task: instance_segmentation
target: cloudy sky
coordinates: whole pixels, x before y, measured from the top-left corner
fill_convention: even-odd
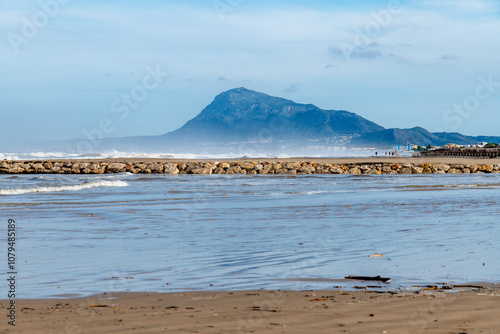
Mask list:
[[[498,1],[446,0],[422,1],[260,1],[238,0],[152,1],[0,0],[0,144],[6,145],[12,138],[37,139],[58,139],[85,138],[85,133],[99,128],[108,137],[162,134],[177,128],[196,115],[221,92],[236,87],[244,87],[304,103],[312,103],[324,109],[341,109],[351,111],[387,127],[404,128],[422,126],[432,131],[460,132],[471,135],[500,135],[500,6]]]

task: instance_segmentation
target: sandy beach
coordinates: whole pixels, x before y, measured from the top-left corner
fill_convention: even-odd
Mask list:
[[[73,333],[206,333],[214,334],[267,333],[394,333],[402,334],[431,333],[448,333],[452,334],[469,333],[500,333],[500,288],[491,284],[487,288],[448,292],[433,290],[416,290],[384,292],[375,290],[347,291],[343,288],[334,290],[296,291],[259,290],[247,291],[206,291],[166,293],[144,292],[107,293],[85,298],[73,298],[78,295],[61,295],[51,299],[17,299],[16,304],[16,327],[8,325],[8,309],[10,300],[0,300],[1,312],[0,334],[9,333],[50,333],[54,334]],[[494,256],[495,252],[489,250],[487,255],[477,245],[492,242],[491,248],[495,246],[494,233],[489,234],[493,239],[489,240],[487,229],[471,239],[475,244],[470,243],[468,238],[460,239],[465,254],[454,253],[446,254],[447,250],[455,247],[454,243],[439,240],[433,241],[428,249],[433,252],[433,258],[440,258],[443,263],[435,263],[418,252],[419,262],[415,262],[415,256],[411,256],[409,262],[412,266],[419,264],[424,267],[426,274],[433,266],[438,268],[436,272],[441,272],[442,265],[446,265],[447,270],[457,273],[458,268],[465,268],[469,271],[485,270],[488,274],[480,277],[486,280],[493,276],[490,266],[495,267],[495,261],[487,256]],[[79,224],[84,219],[99,226],[94,235],[91,230],[86,230],[89,238],[96,238],[95,245],[102,246],[104,242],[101,234],[111,231],[113,236],[119,236],[121,232],[113,230],[118,222],[130,220],[134,232],[137,227],[133,224],[138,220],[129,217],[142,217],[143,212],[133,213],[126,211],[126,215],[112,216],[107,196],[102,201],[107,203],[102,209],[96,206],[102,202],[94,203],[95,207],[83,208],[81,212],[73,208],[62,207],[67,210],[73,214],[61,214],[55,209],[47,216],[46,221],[42,220],[33,226],[35,235],[39,234],[38,226],[44,226],[44,231],[53,228],[49,223],[59,214],[61,224],[73,227],[80,239],[81,235]],[[415,164],[424,163],[441,164],[500,164],[500,160],[496,159],[481,160],[476,159],[428,158],[396,158],[375,157],[371,158],[320,159],[312,158],[225,160],[229,161],[287,161],[291,162],[312,161],[327,164],[393,163],[398,164],[410,163]],[[395,239],[420,240],[441,234],[446,222],[440,217],[429,218],[430,225],[405,226],[398,223],[393,232],[390,228],[386,232],[390,236],[398,235]],[[359,203],[354,201],[335,206],[327,217],[345,216],[345,223],[355,219],[362,223],[368,208],[361,198]],[[147,233],[150,242],[156,241],[162,247],[152,247],[161,251],[173,242],[165,239],[164,229],[156,226],[162,226],[162,221],[158,220],[158,225],[150,225],[139,231],[141,239],[124,239],[124,243],[138,246]],[[381,262],[371,265],[381,274],[380,266],[388,266],[386,272],[391,272],[391,265],[381,261],[394,256],[394,261],[398,261],[398,245],[392,245],[384,254],[384,258],[369,258],[368,255],[380,251],[374,248],[356,258],[356,263],[371,260]],[[319,220],[323,219],[315,209],[324,210],[327,205],[320,201],[327,195],[320,193],[315,201],[295,212],[298,216],[292,218],[297,221],[306,221],[309,216]],[[418,201],[414,201],[412,207],[396,203],[403,216],[407,214],[414,215],[413,210],[427,209],[427,202],[442,195],[434,190],[423,193],[422,188],[418,188],[418,192],[404,191],[399,194],[425,194],[425,201],[420,205]],[[318,241],[316,234],[305,240],[293,240],[291,250],[301,250],[305,255],[314,254],[319,250],[310,245]],[[454,196],[450,196],[438,207],[459,219],[463,218],[463,212],[471,212],[475,220],[477,214],[473,211],[478,202],[471,202],[471,207],[458,212],[454,204],[447,204]],[[224,217],[221,213],[227,214],[227,207],[215,212],[211,211],[206,213],[209,219],[218,219],[222,231],[230,230],[233,225],[229,224],[236,216]],[[280,229],[278,224],[277,229],[257,234],[260,242],[269,244],[274,248],[281,245],[275,240],[271,241],[262,238],[266,235],[273,236],[279,234],[282,240],[287,240],[287,230]],[[118,249],[123,241],[110,238],[105,241],[110,248],[103,248],[102,252],[110,258],[104,265],[106,269],[110,266],[119,266],[116,261],[121,257],[114,258],[108,253],[110,249]],[[85,282],[67,291],[79,293],[77,289],[88,281],[108,279],[116,275],[110,272],[99,278],[93,276],[93,271],[104,270],[91,266],[82,276]],[[23,218],[18,212],[28,212],[15,206],[10,215],[20,222],[27,221],[49,212],[47,208],[41,207],[39,213],[29,210],[29,216]],[[490,203],[480,208],[483,212],[492,218],[491,222],[478,220],[476,224],[496,224],[497,203],[495,199]],[[317,255],[319,259],[329,254],[329,247],[333,244],[348,240],[350,235],[346,234],[335,240],[336,233],[331,233],[333,239],[327,239],[323,245],[324,252]],[[184,162],[176,159],[101,159],[110,162]],[[202,228],[207,220],[198,215],[194,218],[186,214],[178,219],[182,222],[189,221],[192,227]],[[251,211],[245,211],[246,218],[251,217],[255,221],[268,216],[268,210],[263,217],[258,216],[261,205],[259,201]],[[200,237],[192,249],[198,249],[204,245],[212,245],[213,241],[209,237],[212,230],[207,228],[206,242]],[[156,198],[142,199],[145,212],[158,208]],[[160,178],[167,183],[160,186],[172,186],[174,190],[173,196],[184,198],[186,194],[177,194],[180,188],[175,188],[174,180]],[[148,250],[149,258],[152,263],[165,263],[165,258]],[[129,254],[141,254],[132,248],[126,258],[126,264],[122,268],[129,268],[133,259]],[[232,195],[248,199],[248,188],[243,188]],[[141,278],[149,285],[133,291],[155,290],[146,276]],[[50,272],[46,279],[47,285],[57,284],[59,277],[53,277]],[[277,218],[288,216],[288,207],[284,207],[283,214],[279,211],[271,211]],[[147,179],[134,183],[128,180],[135,188],[150,184]],[[189,249],[176,246],[176,250],[167,254],[175,254],[183,252],[189,255]],[[318,271],[318,275],[329,276],[333,271],[325,267]],[[67,274],[79,269],[71,266],[57,269]],[[393,199],[388,197],[387,202],[382,201],[380,205],[372,205],[375,211],[380,206],[385,208],[387,203],[392,203]],[[384,218],[388,211],[384,210],[376,213],[382,220],[392,217],[392,213]],[[153,275],[155,279],[168,277],[168,273],[159,271]],[[479,227],[463,230],[464,236],[471,236]],[[188,208],[197,214],[204,211],[204,206],[200,209],[194,206]],[[22,292],[28,281],[19,281],[19,291]],[[267,192],[275,193],[283,184],[279,183]],[[59,241],[61,249],[67,252],[71,248]],[[384,225],[373,225],[375,230],[383,231]],[[185,264],[190,258],[178,258],[178,262]],[[79,193],[74,191],[74,200],[81,201]],[[181,236],[171,234],[172,240],[182,240]],[[462,266],[463,260],[467,260],[469,265],[477,265],[476,267]],[[152,178],[151,182],[157,187],[160,179]],[[138,281],[144,273],[137,273],[134,282]],[[55,200],[53,208],[60,208],[59,200]],[[324,234],[325,226],[319,226],[317,230]],[[165,210],[172,211],[168,205],[171,201],[169,196]],[[65,282],[73,282],[74,277],[66,277]],[[214,191],[215,196],[229,191]],[[374,195],[378,198],[387,193],[381,192]],[[54,200],[41,197],[43,203]],[[215,258],[217,253],[207,253],[209,257]],[[331,287],[344,284],[333,281]],[[296,188],[279,190],[288,193]],[[165,211],[153,212],[162,217]],[[199,274],[199,267],[194,267],[193,272]],[[176,256],[168,255],[170,260],[177,260]],[[22,231],[27,238],[29,230],[26,229]],[[341,258],[340,253],[334,253],[337,260]],[[124,183],[131,176],[123,175]],[[134,203],[138,200],[135,196],[129,203]],[[254,257],[248,255],[248,261],[254,261]],[[42,248],[36,244],[32,247],[38,250]],[[372,285],[361,281],[358,285]],[[259,193],[254,198],[259,199],[263,194]],[[496,192],[494,187],[485,191]],[[341,198],[332,197],[337,201],[343,202]],[[372,211],[368,210],[366,214],[371,217]],[[45,240],[39,239],[42,245],[46,244]],[[35,270],[31,277],[38,277]],[[52,192],[46,192],[47,196],[53,196]],[[126,226],[120,225],[120,229],[126,230]],[[283,201],[290,202],[290,198],[286,197]],[[467,201],[472,199],[467,192]],[[248,254],[254,254],[253,250],[249,249]],[[187,239],[187,246],[191,243],[191,239]],[[263,223],[262,228],[271,226]],[[219,240],[226,240],[224,234]],[[108,196],[116,196],[113,191]],[[156,222],[155,218],[150,218],[151,222]],[[356,230],[355,239],[360,234]],[[298,268],[303,268],[300,260]],[[195,288],[203,288],[199,283]],[[405,244],[404,249],[408,248],[410,244]],[[361,181],[356,181],[358,188]],[[215,197],[215,204],[220,197]],[[46,193],[35,193],[39,196]],[[178,182],[185,181],[181,177]],[[121,214],[121,206],[117,212]],[[445,235],[450,236],[447,229]],[[196,259],[200,259],[200,255],[196,255]],[[96,264],[92,258],[90,263]],[[5,210],[7,217],[10,212]],[[39,284],[33,291],[40,288]],[[365,188],[359,188],[360,193]],[[76,244],[70,239],[69,243]],[[87,224],[87,228],[94,226]],[[352,273],[359,272],[353,269]],[[298,196],[303,199],[308,197]],[[35,260],[30,260],[39,265]],[[188,185],[184,182],[183,187]],[[336,186],[332,184],[329,188]]]
[[[454,292],[445,292],[428,290],[384,292],[370,291],[268,291],[206,292],[192,292],[167,294],[145,293],[111,293],[80,299],[18,300],[17,324],[15,328],[7,325],[4,308],[2,314],[1,333],[56,333],[225,333],[388,333],[407,334],[420,333],[500,333],[500,289],[486,288]],[[4,306],[8,302],[0,301]]]

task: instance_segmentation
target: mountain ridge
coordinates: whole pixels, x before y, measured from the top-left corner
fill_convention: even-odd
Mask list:
[[[433,133],[419,126],[408,129],[391,128],[387,129],[382,126],[351,112],[343,110],[328,110],[322,109],[312,104],[302,104],[279,97],[272,96],[245,88],[239,87],[221,93],[215,97],[213,101],[196,116],[178,129],[161,136],[165,139],[178,142],[195,138],[199,141],[212,142],[238,142],[255,140],[260,141],[281,141],[285,140],[300,141],[314,141],[323,140],[327,143],[337,143],[349,146],[388,146],[396,144],[408,144],[441,146],[451,142],[461,145],[469,145],[488,139],[487,141],[500,141],[500,137],[488,136],[468,136],[458,133],[437,132]]]
[[[26,149],[42,150],[49,146],[57,151],[68,151],[80,153],[97,153],[104,150],[111,150],[139,152],[164,152],[226,154],[230,152],[244,155],[249,152],[256,154],[272,152],[290,154],[328,154],[342,148],[371,148],[386,149],[394,145],[404,145],[408,144],[440,146],[450,143],[462,145],[474,144],[478,142],[500,142],[500,137],[490,136],[468,136],[458,133],[437,132],[432,133],[421,127],[414,127],[409,129],[385,128],[357,114],[343,110],[324,110],[312,104],[303,104],[240,87],[229,90],[221,93],[196,116],[177,129],[162,135],[98,139],[94,138],[53,143],[38,142],[25,145]]]
[[[240,140],[252,138],[262,139],[263,132],[272,132],[273,140],[308,139],[319,139],[342,135],[362,134],[385,129],[383,127],[356,114],[343,110],[324,110],[312,104],[303,104],[251,90],[241,87],[226,91],[216,96],[214,100],[195,117],[178,129],[163,135],[165,137],[191,137],[195,135],[215,141]]]

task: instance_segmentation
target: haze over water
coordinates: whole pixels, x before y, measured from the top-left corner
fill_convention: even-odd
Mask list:
[[[192,290],[271,289],[314,289],[341,286],[346,290],[361,282],[332,281],[349,275],[384,276],[393,278],[388,288],[440,282],[461,283],[482,281],[499,282],[500,270],[496,257],[499,253],[500,213],[498,209],[500,178],[497,174],[484,175],[360,176],[246,176],[144,175],[117,174],[113,175],[0,175],[0,209],[3,219],[16,219],[18,242],[19,298],[48,297],[58,295],[86,295],[97,292],[129,291],[149,291],[164,292]],[[376,253],[384,255],[379,258],[367,257]]]

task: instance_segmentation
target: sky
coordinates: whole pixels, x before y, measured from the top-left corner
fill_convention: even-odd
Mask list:
[[[0,0],[0,146],[18,139],[38,140],[80,139],[99,134],[108,137],[159,135],[176,129],[195,116],[222,92],[239,86],[302,103],[312,103],[324,109],[345,110],[356,113],[387,128],[407,128],[421,126],[431,131],[459,132],[469,135],[500,135],[500,2],[487,0],[385,1],[261,1],[237,0],[153,1]]]

